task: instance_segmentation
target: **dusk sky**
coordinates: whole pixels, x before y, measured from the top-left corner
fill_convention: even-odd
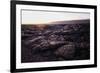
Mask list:
[[[77,12],[79,13],[73,12],[59,12],[45,11],[30,11],[22,10],[22,24],[40,24],[53,22],[58,21],[62,21],[66,20],[64,21],[73,20],[79,20],[86,19],[90,19],[90,14],[88,13],[81,13]]]

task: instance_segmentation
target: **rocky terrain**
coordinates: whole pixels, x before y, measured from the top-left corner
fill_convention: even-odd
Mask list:
[[[21,62],[25,62],[23,63],[30,62],[39,62],[52,61],[56,61],[73,60],[82,60],[89,59],[90,57],[90,25],[89,20],[79,20],[75,21],[67,21],[55,22],[51,24],[46,25],[44,24],[36,26],[38,25],[27,25],[22,24],[21,27]]]

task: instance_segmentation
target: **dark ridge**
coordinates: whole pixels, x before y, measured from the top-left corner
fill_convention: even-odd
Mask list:
[[[63,21],[59,21],[53,22],[50,24],[85,24],[90,23],[90,20],[89,19],[86,19],[82,20],[75,20]]]

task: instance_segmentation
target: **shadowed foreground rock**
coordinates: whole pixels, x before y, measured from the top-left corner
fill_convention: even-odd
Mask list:
[[[75,48],[74,43],[73,45],[71,44],[67,44],[69,45],[65,45],[57,49],[55,52],[56,55],[61,57],[65,59],[73,59],[74,58]]]
[[[45,28],[39,29],[41,28],[36,26],[38,25],[26,25],[22,24],[21,27],[21,48],[22,46],[21,52],[22,50],[21,55],[21,62],[39,62],[52,61],[56,61],[73,60],[82,60],[89,59],[90,57],[90,33],[89,35],[90,31],[90,25],[89,20],[85,20],[85,21],[81,23],[82,22],[77,21],[77,24],[75,21],[75,25],[73,22],[73,24],[68,22],[70,24],[67,24],[67,22],[63,24],[63,22],[56,23],[52,23],[52,25],[48,24],[49,25],[45,25]]]

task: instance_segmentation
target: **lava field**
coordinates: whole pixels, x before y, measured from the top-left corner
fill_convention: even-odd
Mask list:
[[[90,59],[90,21],[88,20],[86,20],[82,22],[81,21],[77,21],[77,23],[68,23],[58,22],[58,25],[57,23],[45,25],[46,24],[38,25],[26,25],[22,24],[21,27],[21,61],[22,63],[33,62],[41,62],[56,61],[79,60],[83,60]],[[79,22],[81,23],[78,23]]]

